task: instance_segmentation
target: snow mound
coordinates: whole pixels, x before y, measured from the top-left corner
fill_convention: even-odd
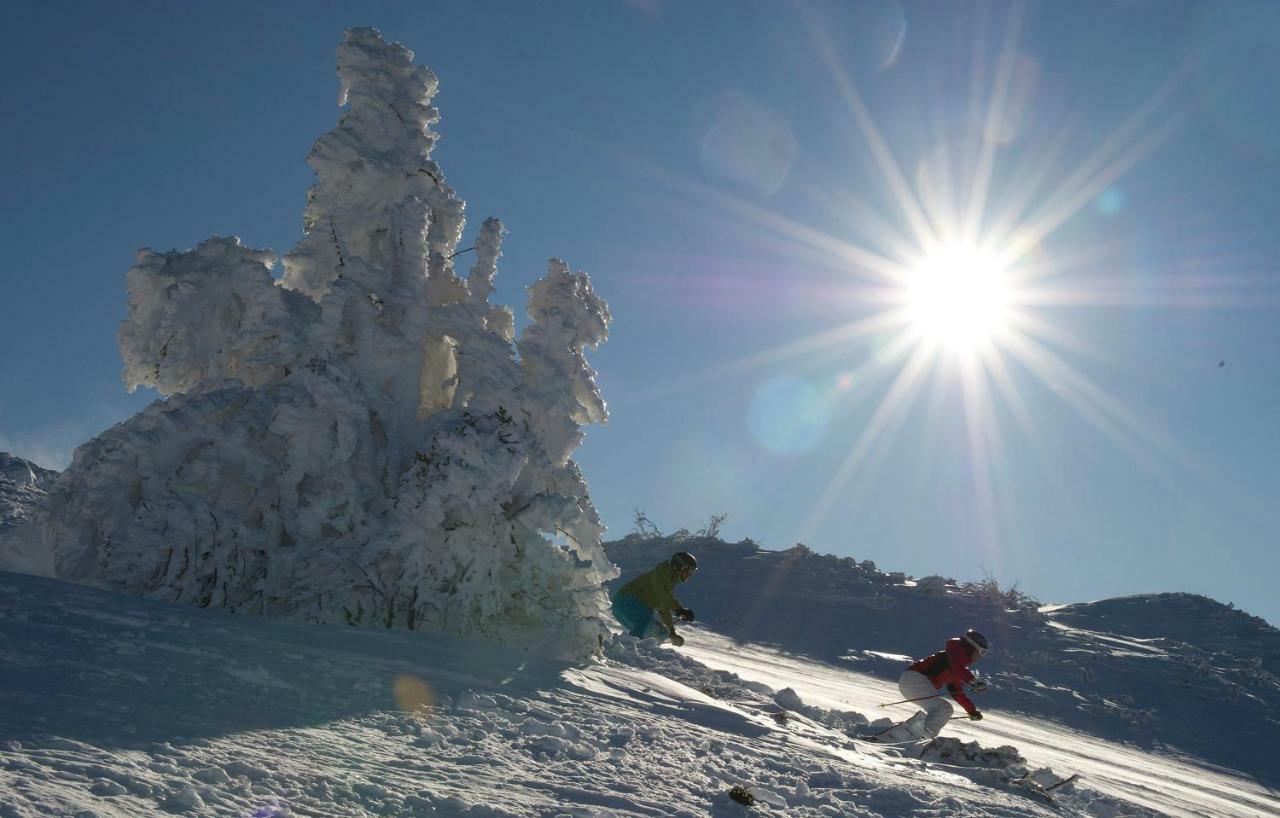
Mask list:
[[[606,407],[584,353],[606,339],[611,316],[586,275],[553,258],[546,277],[529,287],[530,325],[517,341],[510,309],[489,303],[504,228],[498,219],[486,219],[475,238],[475,262],[464,278],[453,265],[465,224],[464,205],[432,158],[437,78],[406,49],[365,28],[349,30],[337,54],[341,104],[347,106],[336,128],[317,140],[308,160],[317,174],[304,215],[305,238],[285,256],[282,280],[273,279],[274,253],[245,247],[235,237],[213,237],[186,251],[141,251],[128,276],[129,314],[118,335],[127,386],[156,388],[166,398],[80,447],[63,478],[30,524],[10,533],[40,565],[0,563],[0,568],[34,571],[118,591],[215,608],[316,622],[446,631],[578,657],[593,651],[605,629],[603,582],[615,574],[599,542],[603,528],[572,455],[582,438],[581,425],[606,421]]]
[[[958,739],[943,736],[939,736],[926,746],[920,756],[922,760],[972,767],[1012,770],[1020,777],[1027,774],[1026,762],[1015,747],[1006,745],[994,748],[983,748],[977,741],[963,742]]]

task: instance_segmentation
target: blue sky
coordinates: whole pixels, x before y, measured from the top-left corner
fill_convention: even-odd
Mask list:
[[[470,208],[470,233],[490,214],[509,227],[495,299],[523,311],[523,290],[555,255],[588,272],[615,316],[611,339],[591,357],[613,416],[607,427],[591,429],[578,457],[612,536],[628,533],[636,506],[664,529],[695,528],[726,511],[725,536],[872,559],[885,568],[974,580],[986,573],[1049,601],[1071,601],[1169,589],[1203,593],[1280,622],[1273,579],[1280,574],[1280,430],[1280,277],[1277,272],[1280,163],[1279,6],[1143,0],[1074,3],[636,2],[547,3],[5,3],[6,120],[0,128],[4,317],[0,331],[0,447],[63,468],[75,446],[155,398],[124,393],[114,335],[125,311],[124,275],[138,247],[185,248],[214,233],[284,252],[299,238],[311,142],[337,121],[334,51],[346,26],[372,25],[411,48],[440,78],[437,160]],[[1007,262],[1024,330],[968,355],[910,340],[920,327],[881,322],[896,294],[879,269],[886,258],[908,273],[919,253],[921,217],[930,235],[964,235]]]

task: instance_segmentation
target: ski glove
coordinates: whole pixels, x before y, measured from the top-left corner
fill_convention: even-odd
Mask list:
[[[678,617],[687,622],[691,622],[694,621],[694,614],[693,610],[686,608],[678,608],[675,612]]]
[[[978,694],[985,692],[989,688],[989,684],[985,679],[979,678],[975,678],[970,684],[971,691]]]
[[[979,711],[975,710],[969,714],[969,719],[975,721],[979,721],[983,719],[983,714]]]
[[[677,647],[683,646],[685,642],[684,638],[678,634],[673,631],[670,635],[670,639],[672,644]]]

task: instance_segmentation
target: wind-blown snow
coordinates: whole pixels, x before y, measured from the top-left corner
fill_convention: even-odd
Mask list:
[[[464,206],[433,159],[436,77],[400,45],[385,43],[374,29],[352,29],[337,52],[342,104],[348,106],[337,127],[317,141],[309,159],[318,179],[308,195],[302,242],[284,257],[283,278],[273,279],[274,254],[216,236],[187,251],[141,251],[128,275],[129,315],[119,333],[126,385],[152,387],[168,397],[82,446],[36,518],[9,538],[6,566],[155,598],[274,617],[472,634],[579,657],[597,648],[606,601],[600,584],[614,575],[600,544],[602,527],[572,453],[582,439],[581,425],[606,421],[607,410],[583,351],[605,341],[611,316],[586,277],[555,258],[528,298],[531,324],[517,341],[510,309],[489,303],[504,226],[486,219],[475,240],[475,264],[464,279],[453,266],[465,225]]]

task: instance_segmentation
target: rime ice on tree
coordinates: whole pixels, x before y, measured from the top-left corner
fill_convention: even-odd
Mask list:
[[[474,265],[462,279],[451,261],[464,227],[464,205],[429,156],[434,142],[436,76],[372,29],[352,29],[337,52],[342,104],[349,106],[335,129],[318,140],[308,160],[318,177],[308,196],[304,239],[284,259],[283,279],[272,280],[273,254],[243,247],[235,238],[212,238],[185,252],[141,252],[128,277],[130,314],[119,335],[128,387],[151,386],[168,397],[81,447],[42,514],[22,534],[52,555],[51,571],[60,577],[161,599],[311,621],[445,630],[581,656],[595,646],[605,602],[601,586],[614,572],[600,546],[601,525],[571,453],[581,441],[581,424],[605,421],[605,406],[583,353],[606,338],[610,315],[586,276],[553,259],[546,277],[529,288],[530,325],[516,344],[511,311],[489,303],[504,227],[490,218],[478,233]]]

